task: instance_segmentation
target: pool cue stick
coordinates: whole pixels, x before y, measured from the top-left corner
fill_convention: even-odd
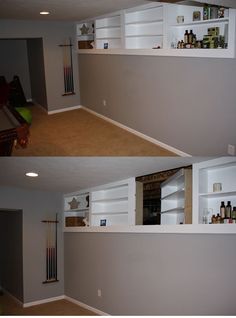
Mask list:
[[[74,90],[73,75],[73,57],[72,44],[71,37],[70,40],[70,51],[69,49],[70,53],[70,69],[71,85],[71,91],[73,94]]]
[[[56,218],[55,229],[55,278],[57,281],[57,226],[58,220],[57,218],[58,214],[56,214]]]
[[[46,280],[50,279],[49,278],[49,274],[48,276],[49,272],[49,252],[48,248],[49,244],[48,232],[49,232],[48,228],[48,224],[47,222],[46,229]]]

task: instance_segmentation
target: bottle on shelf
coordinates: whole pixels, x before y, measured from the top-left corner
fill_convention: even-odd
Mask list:
[[[220,214],[222,219],[225,219],[226,213],[225,208],[226,210],[224,201],[221,202],[220,210]]]
[[[233,207],[232,213],[231,217],[232,216],[233,223],[236,223],[236,207]]]
[[[226,219],[230,219],[231,218],[231,214],[232,210],[231,201],[228,201],[225,209],[226,217]]]
[[[208,20],[210,17],[210,10],[211,10],[209,5],[207,4],[205,4],[203,8],[203,20]]]
[[[194,35],[192,30],[190,30],[190,33],[188,35],[188,43],[191,44],[193,43],[193,39]]]
[[[184,36],[184,43],[187,44],[189,43],[189,35],[188,30],[186,30]]]

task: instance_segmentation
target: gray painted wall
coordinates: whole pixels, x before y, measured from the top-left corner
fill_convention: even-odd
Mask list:
[[[62,210],[62,197],[60,193],[55,193],[36,191],[32,191],[21,189],[4,187],[0,187],[0,209],[21,209],[23,212],[23,262],[24,266],[23,271],[24,293],[24,303],[35,301],[52,297],[60,296],[64,294],[64,288],[63,243],[62,224],[61,220]],[[58,213],[60,220],[58,232],[58,276],[59,282],[50,284],[41,284],[46,279],[45,256],[46,239],[45,238],[45,225],[41,221],[48,218],[51,219],[55,219],[55,214]]]
[[[235,297],[236,293],[236,278],[235,274],[236,262],[236,235],[210,235],[182,234],[178,235],[164,234],[139,234],[65,233],[65,294],[69,296],[112,315],[236,315]],[[102,289],[102,298],[97,297],[97,289]]]
[[[79,86],[78,73],[77,54],[75,50],[73,51],[74,69],[74,78],[76,95],[64,97],[62,95],[64,92],[64,86],[63,67],[62,63],[63,59],[62,52],[62,48],[58,45],[63,44],[70,36],[74,41],[75,35],[75,27],[73,23],[57,22],[35,21],[11,20],[0,20],[0,38],[22,38],[26,39],[37,38],[43,38],[44,58],[46,86],[48,109],[50,111],[75,106],[80,104]],[[74,49],[78,48],[77,47],[76,43],[74,43]]]
[[[81,104],[134,129],[167,144],[192,155],[226,155],[228,144],[236,145],[236,131],[235,127],[236,115],[236,59],[192,58],[128,56],[102,55],[79,55],[79,62],[80,84],[81,90]],[[107,106],[103,107],[102,100],[107,99]]]
[[[26,40],[0,40],[0,74],[5,76],[7,81],[8,82],[12,81],[14,75],[19,75],[21,83],[26,99],[31,99],[31,91],[28,60],[27,49],[27,45]]]
[[[0,286],[2,287],[23,303],[23,244],[22,225],[23,227],[22,218],[22,211],[0,211],[0,237],[1,243],[0,264],[0,275],[1,279],[0,282]]]
[[[46,110],[47,108],[47,101],[46,88],[45,77],[43,47],[43,43],[42,39],[31,39],[27,41],[28,59],[29,63],[29,67],[31,86],[32,95],[32,99],[35,103],[39,104],[45,108]]]

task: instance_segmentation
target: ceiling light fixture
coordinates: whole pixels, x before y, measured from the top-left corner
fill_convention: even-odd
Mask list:
[[[41,11],[40,14],[43,15],[49,15],[51,13],[47,11]]]
[[[30,172],[26,173],[26,176],[33,178],[34,178],[38,177],[38,173],[33,172]]]

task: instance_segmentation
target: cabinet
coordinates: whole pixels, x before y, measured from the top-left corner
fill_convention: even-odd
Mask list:
[[[236,206],[236,157],[225,157],[223,158],[215,159],[193,165],[193,220],[194,224],[210,223],[212,215],[220,213],[220,209],[221,201],[224,201],[227,205],[227,201],[231,201],[231,206]],[[221,186],[221,191],[214,191],[213,185],[220,182]],[[228,226],[234,226],[236,225],[230,224]]]
[[[121,15],[119,14],[115,14],[117,15],[110,16],[103,18],[98,19],[95,21],[96,29],[96,48],[99,49],[114,49],[121,48],[122,46],[122,41],[121,20]]]
[[[172,224],[192,224],[192,170],[186,168],[178,171],[178,172],[161,184],[161,225]]]
[[[155,47],[163,48],[163,5],[159,5],[155,3],[151,3],[151,4],[138,7],[130,10],[126,10],[124,14],[125,20],[125,49],[151,49]]]
[[[64,196],[64,225],[65,230],[70,227],[84,227],[85,223],[82,221],[86,218],[87,223],[90,227],[103,226],[112,226],[129,225],[142,224],[142,215],[143,211],[142,206],[142,184],[135,181],[135,178],[130,178],[128,179],[103,185],[81,192],[74,194],[69,194]]]
[[[89,198],[89,192],[78,192],[77,194],[73,194],[67,195],[64,196],[64,227],[79,226],[85,226],[85,224],[82,220],[86,218],[88,222],[90,217],[89,214],[90,209]]]

